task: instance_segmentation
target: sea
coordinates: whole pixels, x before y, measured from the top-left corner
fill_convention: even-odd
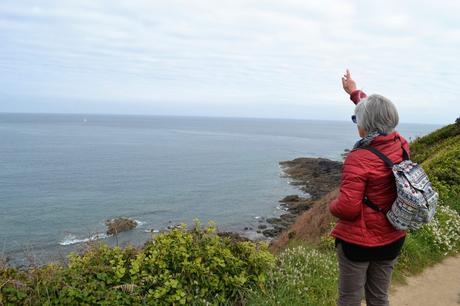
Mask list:
[[[69,252],[77,250],[88,241],[99,240],[112,244],[141,244],[159,232],[181,223],[191,225],[198,219],[203,224],[214,222],[219,230],[239,232],[252,238],[260,236],[256,231],[260,220],[279,215],[282,211],[278,201],[287,195],[296,194],[306,196],[283,175],[279,162],[300,157],[323,157],[335,160],[342,160],[341,154],[352,147],[358,138],[356,127],[352,122],[285,119],[112,115],[55,114],[0,114],[0,256],[19,266],[33,260],[36,265],[63,259]],[[131,231],[121,233],[115,237],[105,235],[105,220],[125,216],[137,220],[139,226]],[[436,125],[401,123],[397,130],[409,140],[424,135],[440,127]]]

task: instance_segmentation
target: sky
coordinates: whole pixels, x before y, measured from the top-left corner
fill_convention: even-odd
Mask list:
[[[341,76],[348,67],[359,87],[368,93],[379,93],[392,100],[400,111],[401,122],[450,124],[460,115],[460,1],[357,1],[335,0],[316,1],[270,0],[219,0],[158,1],[154,0],[62,0],[58,1],[0,0],[0,112],[147,114],[162,115],[254,117],[347,120],[353,112],[353,105],[341,87]]]

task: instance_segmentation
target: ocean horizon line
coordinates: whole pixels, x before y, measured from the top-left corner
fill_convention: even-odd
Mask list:
[[[126,117],[158,117],[189,118],[212,119],[241,119],[264,120],[296,121],[319,122],[347,122],[350,120],[328,119],[298,118],[280,117],[267,117],[223,116],[199,115],[189,115],[167,114],[149,114],[127,113],[91,113],[69,112],[4,112],[0,111],[0,115],[46,115],[57,116],[61,115],[72,116],[103,116]],[[404,121],[399,123],[400,124],[428,125],[435,126],[441,126],[450,122],[436,123],[414,122],[408,122]]]

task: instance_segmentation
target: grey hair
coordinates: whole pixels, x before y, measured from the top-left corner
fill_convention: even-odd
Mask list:
[[[356,120],[358,125],[369,133],[372,132],[377,131],[381,133],[388,134],[394,131],[399,122],[399,117],[398,112],[394,104],[389,99],[377,94],[373,94],[358,103],[355,109]]]

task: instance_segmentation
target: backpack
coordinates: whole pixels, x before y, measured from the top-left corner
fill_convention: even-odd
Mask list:
[[[379,157],[391,169],[395,179],[397,192],[397,197],[390,209],[386,212],[371,201],[365,196],[364,203],[373,209],[384,213],[391,224],[398,230],[414,230],[418,229],[423,225],[430,222],[434,216],[439,197],[437,192],[433,189],[428,177],[420,165],[410,160],[407,152],[403,147],[403,161],[397,164],[395,164],[385,155],[372,146],[362,147],[362,148],[370,151]]]

